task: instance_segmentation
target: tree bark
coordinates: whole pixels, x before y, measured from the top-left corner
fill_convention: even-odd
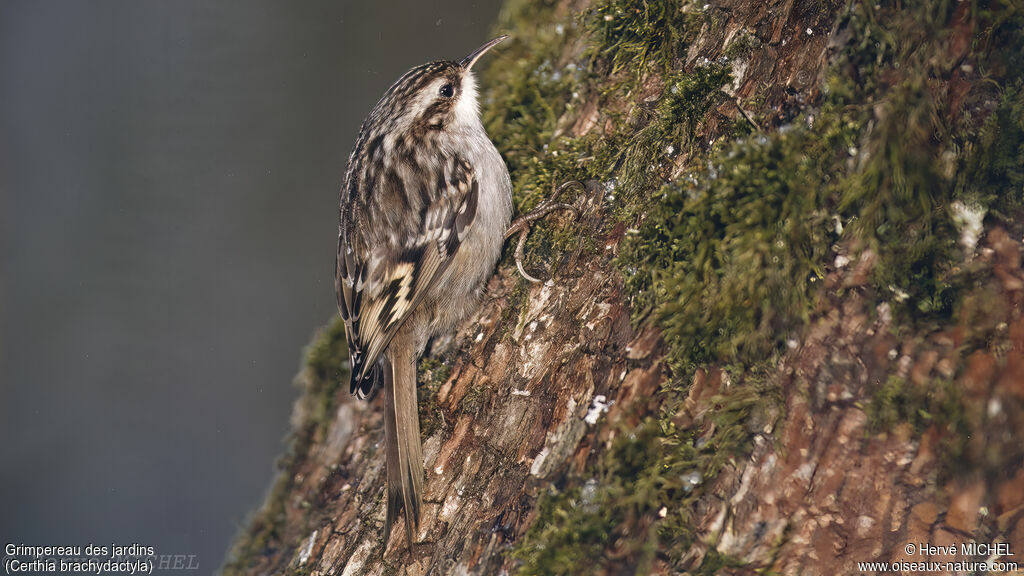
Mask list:
[[[1024,554],[1024,321],[1020,310],[1024,286],[1019,229],[990,224],[973,263],[976,279],[967,292],[985,306],[962,310],[943,324],[912,332],[896,330],[889,299],[867,287],[878,257],[862,238],[843,241],[840,254],[852,257],[824,271],[813,309],[764,379],[772,383],[773,400],[744,421],[749,447],[722,459],[713,476],[691,479],[700,489],[685,511],[654,509],[625,520],[600,547],[599,573],[737,573],[826,574],[859,572],[858,561],[977,561],[961,544],[1006,542],[1013,554]],[[404,549],[404,526],[397,526],[382,556],[384,465],[379,399],[361,403],[336,384],[341,374],[323,372],[323,358],[341,360],[345,346],[337,326],[325,329],[299,382],[305,392],[296,405],[294,448],[281,464],[281,476],[266,505],[240,536],[226,574],[510,574],[530,563],[513,550],[544,515],[537,505],[546,495],[586,488],[597,463],[622,437],[668,409],[662,391],[675,377],[654,317],[633,325],[630,295],[615,258],[631,226],[616,220],[603,183],[591,179],[577,200],[583,211],[576,225],[592,232],[593,246],[576,245],[561,254],[554,278],[538,285],[525,282],[507,258],[490,282],[480,311],[462,326],[449,350],[421,367],[421,409],[426,477],[422,526],[411,552]],[[752,116],[768,132],[818,104],[833,54],[851,40],[839,23],[852,4],[779,1],[724,0],[713,4],[714,23],[699,26],[677,64],[684,70],[721,58],[739,33],[754,38],[755,47],[732,66],[733,81],[700,119],[696,133],[715,139],[722,125]],[[878,429],[868,408],[882,384],[894,378],[920,389],[933,380],[949,381],[964,411],[960,416],[972,432],[960,449],[980,455],[985,465],[952,470],[938,452],[956,434],[927,418]],[[672,424],[708,438],[717,432],[711,418],[737,386],[726,362],[702,364],[693,374]],[[607,109],[657,105],[659,73],[651,72],[638,90],[609,99],[601,95],[599,75],[584,100],[557,120],[562,135],[605,134],[611,121]],[[688,516],[693,538],[680,557],[665,552],[656,535],[661,518],[679,513]],[[534,27],[552,27],[591,7],[589,1],[558,1]],[[951,97],[978,78],[957,76],[935,80]],[[660,175],[672,181],[690,167],[691,155],[681,154]],[[582,42],[567,42],[557,66],[584,60]],[[960,43],[965,15],[950,20],[950,52]],[[654,538],[653,551],[636,552],[629,538]],[[999,343],[971,339],[983,323]],[[956,547],[952,552],[920,551],[920,544]],[[563,215],[551,227],[567,226],[571,218]]]

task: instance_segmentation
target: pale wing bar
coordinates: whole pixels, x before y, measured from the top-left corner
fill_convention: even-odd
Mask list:
[[[405,321],[450,263],[475,218],[478,203],[479,185],[472,168],[465,160],[456,157],[445,163],[445,180],[440,181],[431,202],[422,213],[419,233],[406,247],[382,246],[365,261],[359,261],[340,236],[336,269],[339,305],[349,343],[352,372],[351,392],[361,397],[369,396],[381,376],[377,360]]]

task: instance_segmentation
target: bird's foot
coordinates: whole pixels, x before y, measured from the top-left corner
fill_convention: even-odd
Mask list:
[[[522,263],[524,248],[528,233],[534,222],[557,210],[570,210],[578,217],[580,212],[578,208],[570,204],[558,202],[558,197],[566,190],[574,185],[583,187],[582,183],[575,181],[570,181],[563,184],[553,191],[550,197],[544,200],[530,212],[517,218],[510,226],[505,235],[506,240],[518,233],[519,237],[514,255],[517,268],[522,277],[533,283],[538,283],[542,281],[530,275],[525,270]]]

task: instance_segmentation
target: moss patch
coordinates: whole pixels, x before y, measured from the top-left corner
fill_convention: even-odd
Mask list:
[[[634,98],[633,107],[601,107],[612,131],[573,138],[558,136],[577,102],[555,88],[553,100],[518,115],[531,120],[530,134],[504,149],[518,191],[547,190],[566,178],[601,182],[614,217],[634,227],[623,244],[619,260],[639,321],[654,318],[669,344],[675,380],[661,392],[665,414],[674,414],[697,367],[727,364],[736,384],[723,393],[715,427],[699,420],[677,427],[672,418],[649,419],[636,430],[626,431],[589,471],[591,481],[572,482],[542,499],[540,518],[515,548],[524,574],[584,573],[614,563],[609,548],[643,572],[657,550],[679,551],[692,543],[695,532],[689,517],[693,500],[729,459],[748,450],[753,426],[773,410],[773,389],[759,373],[771,366],[813,314],[838,248],[873,251],[878,256],[868,288],[875,301],[891,301],[897,315],[896,330],[924,333],[952,321],[972,283],[951,209],[954,200],[970,201],[999,212],[1020,210],[1022,101],[1015,63],[1023,52],[1020,10],[1007,2],[979,2],[971,6],[945,0],[854,4],[839,17],[840,50],[828,72],[823,96],[813,109],[774,115],[795,120],[754,136],[745,122],[716,122],[711,139],[704,130],[723,99],[720,88],[730,80],[728,62],[708,62],[684,72],[677,65],[696,22],[679,2],[628,3],[611,0],[599,3],[583,17],[582,38],[591,61],[589,80],[600,94]],[[868,408],[875,431],[906,421],[915,429],[939,425],[955,440],[964,436],[961,402],[944,380],[919,389],[895,379],[882,386]],[[741,38],[730,44],[729,55],[746,57],[763,44],[760,38]],[[700,569],[712,572],[732,561],[711,552]],[[646,73],[624,73],[627,63],[650,62]],[[492,124],[492,135],[501,142],[501,124]],[[680,159],[690,168],[677,178]],[[963,38],[974,38],[974,44],[963,50]]]
[[[723,145],[682,178],[666,185],[647,208],[647,218],[626,243],[620,261],[643,318],[652,310],[671,345],[675,366],[681,378],[705,362],[728,362],[748,366],[769,359],[812,312],[817,281],[833,260],[832,245],[844,243],[872,249],[880,257],[871,282],[880,300],[891,299],[903,323],[927,329],[951,318],[968,283],[951,206],[958,199],[1003,213],[1019,210],[1022,186],[1022,101],[1017,79],[1009,84],[977,81],[978,88],[958,95],[938,85],[941,77],[968,72],[973,65],[1012,74],[999,53],[988,49],[963,55],[963,71],[948,63],[957,35],[985,29],[988,37],[1017,42],[1011,60],[1024,46],[1020,33],[1011,37],[1010,26],[1022,17],[1004,4],[988,3],[975,23],[952,2],[855,4],[840,26],[840,34],[851,36],[829,73],[823,104],[769,133]],[[977,117],[996,100],[1000,105],[981,127]]]
[[[576,108],[580,101],[578,90],[583,73],[573,62],[566,63],[558,61],[567,44],[572,45],[580,31],[572,18],[556,19],[551,12],[555,9],[542,2],[514,0],[507,3],[500,16],[498,30],[515,31],[502,46],[500,52],[484,69],[482,83],[485,88],[483,108],[485,126],[502,154],[513,177],[515,205],[521,211],[530,208],[549,193],[556,181],[555,174],[560,169],[567,172],[571,169],[571,162],[554,162],[558,154],[546,154],[548,145],[559,136],[559,119]]]
[[[541,500],[539,518],[514,549],[513,556],[522,561],[521,574],[592,574],[598,566],[608,567],[624,563],[633,567],[638,574],[649,573],[657,551],[666,552],[674,562],[694,543],[695,531],[690,515],[694,502],[702,496],[721,469],[749,453],[752,438],[775,413],[779,396],[775,387],[765,382],[750,382],[745,385],[731,387],[712,399],[713,409],[680,425],[676,403],[662,418],[648,418],[635,430],[622,430],[597,463],[592,479],[561,491],[552,491]]]
[[[885,383],[877,387],[865,408],[868,417],[870,434],[885,433],[900,426],[908,426],[915,437],[919,437],[929,428],[935,428],[941,440],[933,449],[940,464],[940,475],[945,478],[956,473],[971,469],[971,461],[981,462],[983,458],[979,455],[968,457],[967,446],[971,433],[963,392],[952,380],[934,379],[919,385],[892,375]]]
[[[502,15],[498,30],[516,30],[501,56],[484,73],[484,86],[501,86],[500,92],[488,93],[484,121],[506,162],[513,180],[515,204],[519,212],[526,212],[564,183],[597,181],[617,220],[630,221],[640,214],[652,183],[667,177],[678,154],[694,149],[695,134],[710,108],[722,99],[721,88],[731,80],[726,63],[707,63],[688,72],[669,72],[684,50],[685,23],[691,19],[678,1],[645,2],[642,6],[624,2],[602,2],[581,16],[553,17],[543,2],[511,2]],[[572,247],[594,250],[593,231],[563,219],[555,224],[538,223],[529,237],[526,249],[528,268],[557,262],[559,257]],[[597,129],[581,137],[565,135],[583,103],[596,98],[614,130]],[[645,82],[654,82],[662,92],[655,105],[627,106],[622,94],[634,94]],[[656,63],[663,75],[651,76],[644,65],[632,69],[632,73],[619,72],[616,61],[628,61],[635,66],[637,58]],[[566,46],[580,46],[567,53]],[[537,28],[538,21],[551,23]],[[513,251],[507,250],[505,264]]]
[[[305,361],[306,373],[299,378],[304,387],[304,401],[308,411],[307,421],[321,427],[325,427],[331,422],[338,389],[349,384],[348,349],[345,334],[344,324],[340,317],[336,317],[329,325],[319,331],[307,349]]]
[[[437,395],[440,388],[451,374],[451,368],[440,360],[429,357],[423,357],[419,363],[417,373],[417,382],[418,406],[422,437],[430,437],[445,424],[443,411],[437,402]]]
[[[981,195],[980,200],[991,208],[996,215],[1007,223],[1024,208],[1024,82],[1018,80],[1003,91],[999,107],[987,118],[966,158],[958,180],[958,187],[963,195]]]
[[[909,424],[914,431],[919,434],[926,428],[936,423],[951,426],[958,437],[966,426],[961,399],[961,392],[952,381],[944,380],[933,380],[921,385],[916,385],[896,376],[891,376],[885,383],[879,386],[866,410],[869,418],[869,428],[874,431],[886,430],[898,424]]]
[[[696,366],[707,362],[730,362],[750,366],[771,357],[805,318],[830,246],[837,236],[833,225],[821,159],[831,154],[832,143],[815,140],[809,130],[797,128],[771,135],[744,139],[711,155],[707,169],[694,172],[664,188],[638,233],[629,237],[619,261],[626,272],[627,286],[636,292],[641,315],[652,308],[669,344],[678,376],[689,375]]]
[[[688,17],[684,9],[686,3],[665,1],[636,2],[629,0],[613,0],[600,3],[586,15],[586,23],[593,39],[591,54],[598,60],[609,63],[613,74],[628,66],[639,75],[651,65],[665,74],[671,70],[676,59],[682,56],[688,29]]]

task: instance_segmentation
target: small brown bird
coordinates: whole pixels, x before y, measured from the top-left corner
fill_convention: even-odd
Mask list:
[[[431,337],[450,332],[477,305],[482,288],[497,264],[512,214],[511,184],[506,165],[485,132],[479,113],[473,66],[484,53],[507,37],[497,37],[459,61],[436,61],[413,68],[388,89],[364,122],[349,160],[340,202],[340,219],[336,271],[338,306],[346,328],[351,364],[351,392],[365,399],[380,384],[384,388],[387,510],[384,537],[385,546],[399,511],[403,509],[409,548],[418,529],[422,501],[423,465],[416,392],[416,363]]]

